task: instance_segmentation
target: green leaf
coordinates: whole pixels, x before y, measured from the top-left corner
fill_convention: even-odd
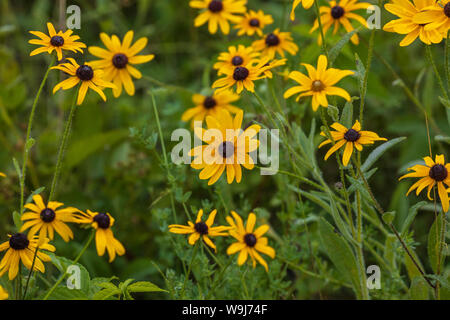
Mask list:
[[[37,189],[32,192],[27,198],[25,202],[26,204],[31,202],[32,201],[32,197],[35,195],[42,193],[45,189],[45,187],[41,187]]]
[[[416,277],[412,279],[410,288],[409,292],[410,296],[411,299],[416,300],[428,300],[429,296],[429,287],[425,280],[421,277]]]
[[[20,167],[19,163],[16,158],[13,158],[13,163],[17,176],[18,174],[18,176],[20,180],[22,176]]]
[[[385,212],[382,216],[383,221],[387,224],[391,224],[394,221],[395,217],[395,211],[390,211],[392,212]]]
[[[405,252],[404,254],[405,264],[408,274],[408,275],[411,280],[415,277],[422,276],[420,272],[417,268],[416,266],[407,253]],[[416,261],[418,262],[419,266],[423,271],[423,266],[414,250],[410,247],[408,246],[409,251],[415,260]]]
[[[446,136],[438,135],[433,138],[437,141],[444,142],[448,144],[450,144],[450,137]]]
[[[401,142],[407,138],[405,137],[400,137],[393,139],[384,143],[373,150],[369,155],[361,167],[362,172],[366,171],[371,168],[371,167],[387,150],[391,148],[395,145]]]
[[[357,298],[361,298],[362,294],[361,295],[360,271],[358,267],[356,259],[349,245],[342,237],[335,233],[333,227],[327,222],[322,217],[319,221],[319,231],[321,242],[327,254],[339,272],[344,278],[352,283]]]
[[[357,73],[356,75],[359,80],[359,91],[361,92],[363,91],[364,83],[364,78],[366,70],[365,69],[364,65],[360,59],[357,53],[355,53],[355,61]]]
[[[61,274],[65,273],[70,266],[75,266],[79,268],[80,272],[79,274],[80,278],[80,289],[87,294],[89,293],[90,285],[90,277],[89,273],[85,267],[79,263],[75,264],[70,260],[66,258],[54,255],[56,254],[50,252],[46,253],[51,257],[51,262],[61,273]],[[70,277],[71,275],[69,272],[65,277]],[[64,286],[67,283],[63,281]]]
[[[342,124],[346,127],[349,128],[352,126],[353,122],[353,100],[349,101],[348,100],[345,104],[341,115],[340,122]]]
[[[13,214],[13,220],[16,228],[19,229],[21,228],[23,223],[21,219],[21,215],[16,211],[14,211]]]
[[[404,236],[407,232],[409,228],[414,220],[420,208],[421,208],[428,203],[426,201],[422,201],[417,203],[409,209],[408,214],[400,230],[401,235]]]
[[[450,108],[450,101],[444,98],[439,96],[440,97],[438,97],[440,101],[446,108]]]
[[[128,291],[131,292],[167,292],[167,291],[160,288],[154,284],[150,282],[142,281],[138,282],[135,282],[128,286]]]
[[[79,140],[73,143],[68,150],[66,158],[66,162],[67,170],[77,165],[90,155],[103,148],[107,145],[111,145],[116,143],[126,138],[129,134],[127,130],[120,129],[122,130],[115,130],[104,133],[97,134],[84,139]]]
[[[330,105],[328,105],[327,111],[329,116],[333,119],[333,121],[337,122],[339,119],[339,110],[336,106]]]
[[[330,49],[328,54],[329,62],[329,66],[331,66],[334,62],[342,49],[350,40],[353,35],[358,32],[361,28],[358,28],[351,31],[346,34],[338,41],[334,47]]]
[[[51,300],[88,300],[88,296],[86,294],[83,290],[71,289],[64,287],[60,286],[55,289],[49,297],[48,299]]]
[[[35,142],[35,140],[33,138],[29,138],[26,143],[25,145],[25,149],[28,151],[34,146]]]
[[[445,261],[445,254],[444,256],[445,248],[445,243],[443,243],[445,240],[444,236],[442,233],[442,216],[438,215],[430,229],[428,236],[428,247],[427,245],[429,260],[430,264],[434,272],[437,273],[438,265],[440,265],[440,269],[442,272]],[[441,238],[443,242],[441,244]]]
[[[101,290],[94,294],[93,298],[91,299],[96,300],[106,300],[115,296],[121,294],[121,290],[117,288],[116,289],[108,288],[109,289],[105,289]]]

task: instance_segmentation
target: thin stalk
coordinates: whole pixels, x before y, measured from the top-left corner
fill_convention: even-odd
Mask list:
[[[319,10],[318,0],[314,0],[314,4],[316,12],[319,28],[322,41],[321,40],[322,47],[327,58],[328,61],[328,51],[325,39],[323,28],[320,16],[320,8]]]
[[[450,100],[449,99],[448,93],[444,86],[443,81],[439,72],[436,64],[434,60],[430,45],[426,45],[426,50],[427,56],[429,61],[432,66],[433,70],[438,81],[439,86],[446,100]]]
[[[193,262],[197,253],[199,245],[199,241],[202,241],[200,240],[198,241],[197,241],[194,247],[190,263],[188,267],[188,270],[184,281],[182,290],[180,295],[182,300],[184,297],[184,295],[187,283],[188,280],[191,272]]]
[[[19,213],[22,214],[23,210],[24,200],[24,191],[25,187],[26,170],[28,158],[30,147],[27,147],[27,142],[30,140],[32,128],[34,120],[34,117],[38,101],[44,86],[47,80],[50,71],[56,60],[56,57],[53,55],[50,63],[44,76],[42,80],[38,91],[35,97],[31,110],[28,122],[25,144],[23,155],[23,160],[21,173],[20,180],[20,209]]]
[[[364,113],[365,99],[367,91],[367,87],[369,72],[372,62],[374,41],[376,29],[372,29],[369,41],[369,43],[367,61],[363,82],[363,86],[361,92],[360,109],[359,120],[361,124],[362,127],[363,125],[363,117]]]
[[[91,243],[94,237],[96,231],[94,228],[84,246],[75,259],[74,261],[73,259],[73,264],[77,264],[80,259],[83,255]],[[67,274],[67,269],[60,277],[50,290],[47,293],[44,297],[43,300],[48,300],[49,297],[58,286],[64,279]]]
[[[64,131],[58,153],[57,161],[55,169],[54,176],[52,182],[48,200],[51,201],[55,193],[62,165],[67,144],[71,131],[73,119],[77,106],[76,104],[77,94],[76,95],[77,89],[75,91],[68,118],[66,122]]]
[[[26,296],[29,284],[33,271],[37,256],[38,251],[39,249],[39,245],[37,245],[35,250],[33,258],[32,263],[28,276],[25,287],[23,296],[23,300],[26,300]]]

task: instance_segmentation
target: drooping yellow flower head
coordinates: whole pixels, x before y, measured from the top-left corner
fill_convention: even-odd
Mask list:
[[[252,43],[252,47],[257,51],[260,51],[262,56],[266,56],[270,59],[274,58],[276,53],[283,57],[285,56],[285,51],[292,55],[296,54],[298,50],[298,46],[294,43],[290,32],[281,32],[277,29],[269,34],[265,35],[263,39],[257,40]]]
[[[242,18],[237,14],[244,14],[246,11],[246,0],[193,0],[189,2],[190,7],[203,10],[196,18],[194,22],[195,27],[199,27],[208,22],[208,29],[211,34],[215,34],[219,26],[223,34],[228,34],[230,30],[229,21],[236,23]]]
[[[199,94],[195,94],[191,97],[196,107],[190,108],[183,113],[182,117],[182,121],[187,121],[191,120],[192,128],[195,121],[203,121],[206,116],[216,116],[220,110],[226,110],[234,114],[242,110],[241,109],[232,105],[233,102],[239,100],[240,96],[228,90],[220,92],[214,92],[212,96],[206,96]]]
[[[99,94],[102,99],[106,102],[106,97],[102,90],[106,87],[109,88],[115,88],[114,84],[103,79],[104,75],[103,70],[92,67],[91,63],[86,63],[80,66],[73,58],[66,58],[70,63],[63,63],[51,68],[60,70],[71,76],[67,79],[62,81],[53,88],[53,94],[57,92],[60,89],[67,90],[75,86],[81,82],[78,93],[77,101],[77,105],[81,105],[86,95],[88,88],[90,88]]]
[[[9,296],[7,291],[2,287],[0,285],[0,300],[7,300]]]
[[[293,2],[292,9],[290,15],[291,22],[295,20],[295,10],[297,6],[301,3],[302,3],[303,8],[307,10],[308,9],[314,4],[314,0],[294,0]]]
[[[356,0],[342,0],[338,2],[333,0],[329,2],[329,6],[320,6],[320,17],[324,34],[325,36],[327,32],[333,25],[334,27],[333,34],[336,34],[342,24],[347,33],[355,29],[349,20],[355,20],[364,26],[368,26],[366,20],[361,16],[353,12],[353,11],[361,9],[367,9],[371,4],[363,2],[359,2]],[[359,39],[357,34],[354,34],[351,38],[352,43],[359,44]],[[310,32],[311,33],[319,28],[318,20],[316,19]],[[318,43],[321,44],[322,42],[321,34],[319,32]]]
[[[213,68],[218,70],[218,75],[227,74],[232,73],[236,67],[248,65],[247,64],[251,61],[258,57],[260,53],[255,51],[254,51],[253,47],[246,47],[242,45],[232,46],[228,47],[228,52],[223,52],[219,54],[218,61],[213,66]]]
[[[305,96],[312,96],[312,107],[315,112],[319,106],[328,107],[327,95],[335,95],[340,96],[349,101],[352,99],[346,90],[333,86],[343,78],[354,73],[353,71],[347,70],[341,70],[333,68],[327,68],[327,59],[325,55],[320,55],[318,59],[317,69],[311,65],[304,63],[301,64],[308,70],[308,76],[305,75],[297,71],[293,71],[289,74],[289,78],[300,84],[289,89],[284,93],[284,98],[286,99],[298,93],[301,93],[297,96],[296,101]]]
[[[426,8],[434,5],[435,0],[415,0],[413,4],[408,0],[393,0],[389,3],[385,4],[385,9],[395,15],[399,17],[399,19],[393,20],[384,25],[383,29],[384,31],[393,32],[406,35],[400,43],[400,46],[408,46],[419,37],[420,40],[426,44],[439,43],[443,40],[443,33],[436,28],[424,28],[428,25],[422,23],[424,17],[419,15],[420,12]],[[430,18],[427,14],[425,17]]]
[[[242,176],[242,171],[241,166],[249,170],[254,169],[254,161],[249,153],[255,151],[259,146],[259,141],[255,137],[260,129],[259,125],[252,125],[244,130],[241,129],[243,117],[243,112],[239,111],[233,119],[227,110],[220,110],[215,117],[207,116],[206,119],[208,130],[198,127],[194,128],[195,135],[207,144],[193,148],[190,152],[190,156],[195,156],[190,166],[197,170],[201,170],[199,177],[201,180],[209,179],[208,185],[214,184],[226,170],[227,181],[229,185],[235,180],[240,183]]]
[[[359,151],[362,151],[364,145],[369,145],[374,144],[375,141],[387,141],[387,139],[379,137],[375,132],[367,131],[362,131],[359,121],[356,121],[354,125],[349,129],[339,123],[336,122],[330,126],[337,131],[330,131],[333,141],[328,139],[321,143],[318,148],[320,148],[325,145],[330,144],[334,141],[334,145],[330,148],[326,154],[324,159],[326,160],[335,152],[345,145],[342,161],[344,166],[347,166],[351,157],[354,148]],[[327,137],[326,132],[321,132],[321,136]]]
[[[102,59],[89,62],[93,67],[104,70],[104,79],[114,83],[116,87],[113,90],[114,97],[119,97],[122,92],[122,85],[130,96],[134,95],[135,91],[135,87],[132,78],[140,79],[143,75],[132,65],[145,63],[150,61],[154,58],[154,54],[146,55],[137,55],[146,47],[148,40],[146,37],[139,38],[134,44],[132,44],[134,32],[131,30],[126,33],[122,42],[115,34],[110,37],[106,33],[101,33],[100,38],[107,49],[105,49],[95,46],[90,46],[88,49],[91,54]]]
[[[450,0],[439,0],[437,1],[433,1],[432,0],[433,4],[429,6],[424,8],[418,13],[413,16],[413,23],[417,23],[423,25],[425,31],[437,30],[442,33],[444,38],[447,36],[447,33],[450,28]]]
[[[226,254],[231,255],[239,252],[238,260],[237,262],[239,266],[244,264],[247,260],[248,256],[252,259],[253,267],[256,267],[256,262],[260,263],[268,272],[268,266],[265,260],[261,256],[259,252],[269,256],[273,259],[275,256],[275,251],[272,247],[268,246],[268,238],[262,236],[269,230],[269,226],[266,224],[262,225],[255,230],[256,216],[254,213],[250,213],[245,227],[242,219],[236,212],[232,211],[231,212],[232,217],[228,216],[226,219],[232,228],[229,232],[231,236],[235,238],[237,241],[229,246]]]
[[[9,280],[13,280],[18,274],[20,261],[27,269],[31,269],[32,264],[38,243],[38,238],[34,237],[30,239],[24,234],[20,233],[9,235],[9,241],[0,244],[0,252],[7,250],[0,263],[0,277],[4,275],[8,271]],[[56,248],[52,245],[48,244],[48,239],[45,239],[39,246],[33,268],[33,271],[45,272],[45,268],[43,262],[47,262],[52,259],[40,250],[44,250],[54,252]]]
[[[234,26],[235,29],[239,29],[237,35],[240,36],[245,34],[251,36],[256,33],[260,36],[262,36],[264,27],[273,23],[273,19],[271,15],[265,15],[262,10],[256,11],[251,10],[246,13],[244,17],[242,17],[240,21]]]
[[[54,51],[56,51],[58,60],[62,60],[63,56],[62,54],[62,50],[68,50],[74,52],[78,52],[83,53],[82,48],[86,48],[86,44],[76,41],[81,38],[76,35],[72,35],[73,31],[70,29],[64,32],[60,31],[56,32],[52,23],[48,22],[47,25],[49,35],[39,31],[28,31],[32,34],[40,38],[41,39],[35,39],[29,40],[30,44],[40,45],[41,47],[34,50],[30,53],[30,57],[41,53],[46,52],[50,54]]]
[[[38,232],[40,241],[42,241],[48,237],[51,240],[53,240],[55,231],[67,242],[73,238],[73,233],[66,223],[74,221],[73,213],[78,212],[79,210],[71,207],[65,208],[60,208],[65,204],[51,200],[47,205],[45,205],[41,196],[39,195],[33,195],[33,203],[29,203],[24,206],[27,210],[21,217],[21,221],[26,221],[21,228],[20,232],[30,229],[28,233],[28,237],[31,238]]]
[[[222,226],[212,227],[215,217],[217,213],[217,210],[213,210],[205,222],[202,221],[203,211],[201,208],[198,212],[197,217],[195,223],[188,221],[188,226],[181,225],[175,224],[169,225],[169,232],[179,234],[190,234],[188,241],[190,245],[193,245],[201,238],[206,244],[217,252],[216,246],[209,237],[228,236],[227,231],[231,228],[226,226]]]
[[[428,186],[427,195],[430,200],[433,200],[430,193],[434,186],[437,185],[438,193],[444,213],[449,210],[449,197],[448,193],[450,190],[446,190],[445,184],[450,188],[450,163],[446,164],[444,155],[435,155],[435,162],[430,156],[424,157],[425,165],[415,165],[407,170],[410,171],[415,171],[399,177],[399,180],[410,177],[417,178],[422,178],[411,186],[406,195],[407,195],[416,188],[416,195],[419,195],[420,192]]]
[[[221,91],[236,85],[236,91],[238,94],[242,92],[244,88],[250,92],[254,92],[254,81],[262,79],[267,77],[266,71],[270,70],[274,66],[269,65],[270,58],[266,57],[262,59],[256,59],[252,60],[245,65],[238,66],[231,70],[227,69],[222,69],[226,76],[217,80],[213,83],[212,88],[220,88],[216,91]]]
[[[106,250],[108,252],[109,258],[110,263],[114,261],[116,254],[120,256],[125,255],[125,249],[123,245],[115,238],[111,228],[114,224],[115,220],[109,213],[103,213],[93,212],[87,209],[87,212],[83,212],[79,211],[75,216],[74,221],[78,223],[91,225],[96,231],[95,234],[96,248],[99,256],[103,256]]]

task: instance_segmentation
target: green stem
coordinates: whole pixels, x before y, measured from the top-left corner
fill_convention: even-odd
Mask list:
[[[327,61],[328,59],[328,51],[325,38],[322,24],[320,16],[320,11],[318,3],[318,0],[314,0],[314,4],[316,12],[319,28],[322,41],[322,46],[323,50],[327,57]]]
[[[441,76],[439,72],[436,64],[434,60],[430,45],[426,45],[426,51],[428,59],[434,71],[436,77],[438,81],[439,86],[446,100],[450,100],[449,99],[447,91],[444,86]]]
[[[37,256],[38,250],[39,250],[39,246],[36,246],[36,248],[34,254],[32,263],[28,276],[24,291],[23,298],[23,300],[26,300],[26,296],[29,284],[33,271]]]
[[[198,250],[199,245],[199,241],[203,241],[200,238],[196,243],[194,247],[190,263],[188,267],[188,270],[184,281],[182,290],[180,295],[182,300],[184,297],[184,295],[187,283],[188,280],[191,272],[193,262],[195,258],[196,254]]]
[[[77,96],[76,92],[79,90],[75,90],[75,91],[68,118],[66,122],[64,131],[60,146],[59,148],[57,161],[55,169],[54,177],[52,182],[48,200],[51,201],[55,193],[62,165],[67,144],[71,131],[73,119],[77,107],[76,102]]]
[[[77,264],[80,259],[83,255],[91,243],[94,237],[96,231],[94,228],[84,246],[77,256],[73,262],[74,265]],[[44,297],[43,300],[48,300],[49,297],[58,286],[64,279],[67,274],[67,268],[64,272],[53,286],[47,293]]]
[[[56,60],[56,56],[53,56],[51,61],[44,76],[42,80],[38,91],[35,97],[31,110],[28,122],[27,131],[24,150],[23,155],[23,160],[21,173],[20,180],[20,209],[19,213],[22,214],[23,210],[24,200],[24,192],[25,186],[26,170],[28,159],[29,151],[31,147],[27,145],[29,140],[30,140],[32,128],[33,125],[35,112],[40,95],[47,80],[50,71]]]
[[[367,85],[369,73],[370,68],[372,63],[373,51],[374,41],[376,29],[374,27],[371,32],[369,43],[367,61],[364,77],[363,82],[363,86],[361,91],[360,110],[359,120],[361,124],[362,127],[363,124],[363,115],[365,103],[365,99],[367,91]]]

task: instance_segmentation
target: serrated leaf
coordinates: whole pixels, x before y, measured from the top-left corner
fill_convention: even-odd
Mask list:
[[[60,286],[55,289],[49,297],[48,299],[51,300],[88,300],[88,297],[86,293],[82,290],[72,289],[68,289],[70,288]]]
[[[358,28],[351,31],[346,34],[337,42],[335,46],[330,49],[328,55],[329,61],[329,65],[332,65],[338,56],[343,47],[349,42],[352,36],[360,30],[360,28]]]
[[[167,291],[160,288],[154,284],[150,282],[142,281],[138,282],[135,282],[128,286],[128,291],[131,292],[167,292]]]
[[[386,142],[374,149],[369,155],[361,167],[362,172],[366,171],[371,168],[371,167],[387,150],[391,148],[395,145],[405,140],[407,138],[405,137],[400,137],[393,139]]]
[[[118,289],[108,289],[110,288],[101,290],[94,294],[93,298],[91,299],[96,300],[106,300],[117,295],[121,294],[121,290],[117,288]]]
[[[353,100],[349,101],[348,100],[345,104],[341,115],[340,122],[342,124],[346,127],[349,128],[352,126],[353,122]]]

